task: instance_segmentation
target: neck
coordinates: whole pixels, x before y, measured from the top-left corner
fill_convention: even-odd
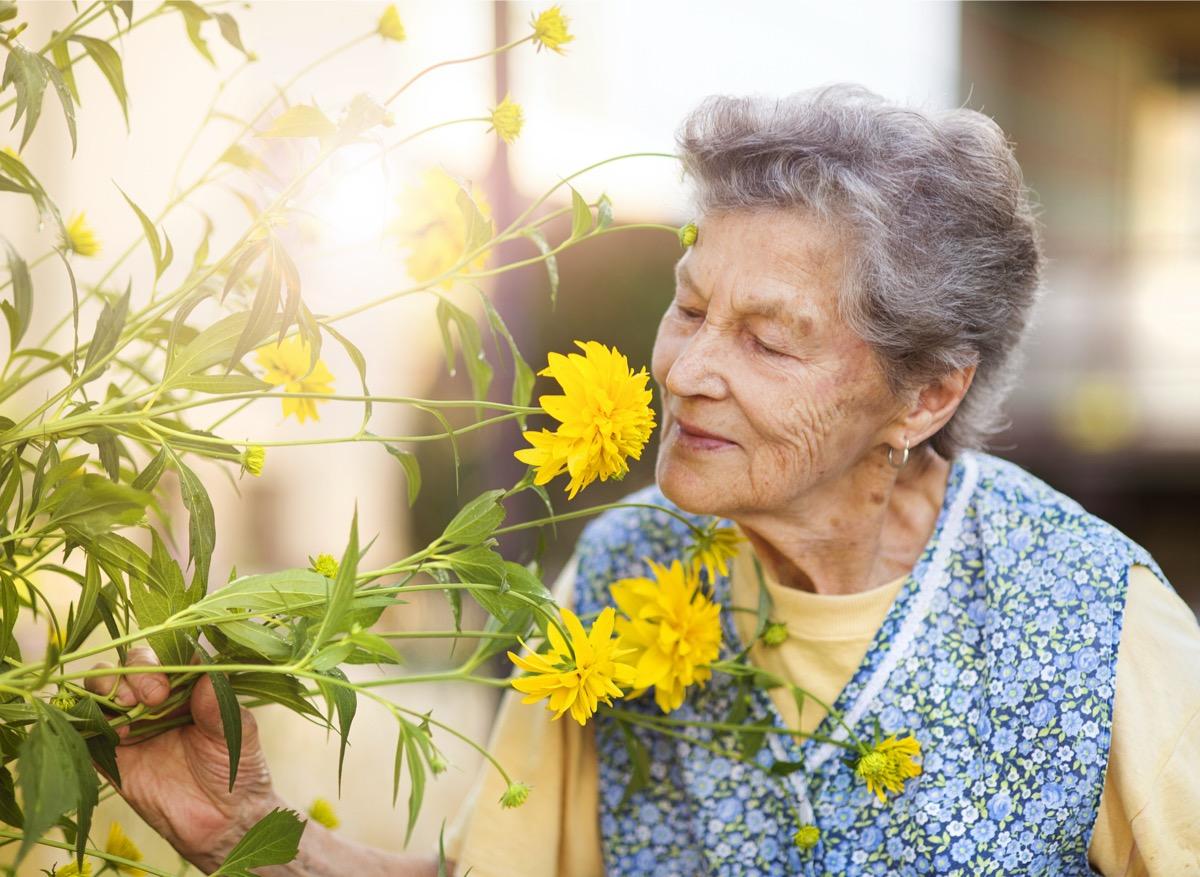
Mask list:
[[[935,526],[944,497],[950,463],[928,447],[914,454],[903,468],[897,471],[873,453],[838,479],[818,485],[785,509],[734,516],[735,521],[746,535],[769,576],[785,586],[822,594],[848,594],[871,590],[910,572],[919,558]]]

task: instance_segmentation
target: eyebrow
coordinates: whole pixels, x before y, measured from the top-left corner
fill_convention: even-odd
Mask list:
[[[786,303],[778,299],[751,298],[750,313],[787,323],[805,332],[811,329],[813,323],[812,318],[786,305]],[[675,264],[675,276],[678,284],[700,295],[700,287],[686,265],[681,261]]]

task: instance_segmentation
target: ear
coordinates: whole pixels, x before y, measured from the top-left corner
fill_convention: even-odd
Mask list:
[[[969,388],[977,368],[972,365],[945,374],[920,389],[916,399],[894,424],[889,433],[894,433],[892,442],[898,448],[902,447],[906,438],[910,447],[916,446],[940,430],[954,414]]]

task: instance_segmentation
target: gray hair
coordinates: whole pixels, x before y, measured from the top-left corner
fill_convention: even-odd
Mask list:
[[[739,210],[799,208],[831,224],[849,238],[846,283],[839,300],[841,314],[876,353],[892,392],[900,396],[956,369],[977,365],[972,385],[951,420],[929,442],[947,458],[964,448],[982,448],[987,437],[1006,426],[1000,410],[1019,364],[1019,345],[1041,288],[1042,248],[1033,204],[1007,138],[993,119],[970,109],[927,111],[899,106],[858,85],[836,84],[775,99],[713,95],[702,101],[675,132],[684,172],[692,180],[694,208],[701,214]]]

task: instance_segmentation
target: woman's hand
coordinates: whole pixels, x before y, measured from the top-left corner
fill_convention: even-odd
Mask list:
[[[117,762],[121,777],[120,793],[147,823],[166,838],[184,857],[205,871],[214,870],[245,832],[274,807],[283,806],[274,793],[253,716],[242,708],[242,746],[235,787],[229,792],[229,756],[215,693],[209,678],[204,675],[195,685],[188,706],[193,722],[141,740],[130,736],[130,725],[117,729],[123,743],[117,748]],[[166,674],[144,672],[88,678],[87,689],[108,696],[125,707],[140,703],[151,708],[162,705],[171,692]],[[126,666],[155,666],[159,663],[152,649],[141,644],[130,649]]]

